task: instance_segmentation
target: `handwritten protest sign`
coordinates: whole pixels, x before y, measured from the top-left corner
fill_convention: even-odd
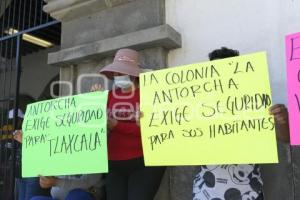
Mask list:
[[[84,174],[106,172],[108,171],[107,151],[107,123],[106,110],[108,93],[106,92],[95,92],[59,98],[35,103],[28,105],[26,111],[22,127],[23,132],[22,147],[22,177],[28,177],[63,175]]]
[[[294,33],[296,34],[286,35],[286,57],[287,69],[288,91],[288,97],[289,119],[289,123],[291,138],[291,145],[300,145],[300,125],[299,121],[300,117],[300,33]]]
[[[141,111],[145,114],[141,120],[142,138],[145,164],[149,166],[172,165],[244,164],[249,163],[277,163],[278,159],[273,117],[269,115],[268,108],[272,105],[266,56],[264,52],[254,54],[214,61],[194,64],[179,67],[144,73],[140,75],[141,98]]]

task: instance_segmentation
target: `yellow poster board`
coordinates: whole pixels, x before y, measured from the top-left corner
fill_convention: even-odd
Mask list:
[[[141,108],[143,115],[141,122],[142,139],[145,163],[148,166],[196,165],[225,164],[277,163],[278,160],[274,121],[268,110],[272,103],[267,61],[265,51],[253,54],[208,62],[193,64],[140,74]]]

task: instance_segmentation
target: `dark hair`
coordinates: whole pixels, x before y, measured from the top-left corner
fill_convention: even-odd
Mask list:
[[[20,109],[25,113],[27,105],[35,102],[35,100],[31,95],[25,94],[20,94],[19,97],[19,109]]]
[[[226,47],[222,47],[219,49],[214,50],[208,55],[210,60],[213,60],[227,58],[232,57],[239,56],[239,51],[231,49],[229,49]]]

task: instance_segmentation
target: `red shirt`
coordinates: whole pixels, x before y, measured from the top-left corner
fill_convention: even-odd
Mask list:
[[[108,101],[108,117],[118,120],[116,127],[108,132],[108,156],[109,160],[127,160],[135,158],[142,157],[143,155],[141,139],[140,127],[136,124],[136,113],[139,112],[139,104],[140,100],[139,89],[137,89],[131,93],[123,93],[119,88],[117,90],[109,92]]]

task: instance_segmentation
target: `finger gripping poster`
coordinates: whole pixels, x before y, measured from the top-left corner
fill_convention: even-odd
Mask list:
[[[278,163],[276,138],[275,134],[274,119],[269,114],[268,110],[272,103],[267,61],[265,51],[254,54],[183,66],[140,74],[141,100],[141,110],[144,115],[141,120],[142,138],[145,164],[149,166],[229,164],[272,163]]]
[[[106,92],[95,92],[65,97],[33,103],[28,105],[26,111],[22,127],[23,134],[22,141],[22,176],[27,177],[65,175],[99,173],[108,171],[107,150],[107,129],[106,110],[108,93]]]

